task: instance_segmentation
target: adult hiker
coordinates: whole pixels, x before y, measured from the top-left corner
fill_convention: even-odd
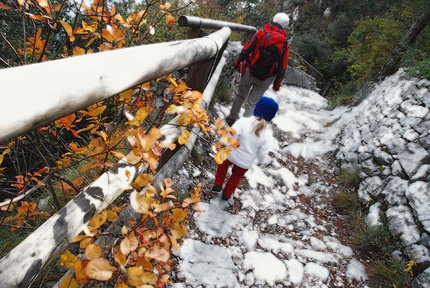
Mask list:
[[[278,91],[283,81],[288,64],[289,52],[289,46],[287,37],[287,33],[284,29],[289,25],[289,17],[284,13],[277,13],[274,17],[272,22],[265,24],[263,28],[254,34],[252,38],[245,44],[234,64],[235,68],[242,74],[230,113],[225,120],[231,127],[239,116],[239,112],[244,101],[246,101],[245,106],[244,117],[249,117],[253,115],[254,108],[257,102],[273,82],[272,89]]]
[[[277,113],[279,106],[277,102],[272,98],[263,95],[258,101],[253,112],[253,116],[240,118],[232,127],[236,133],[234,137],[239,140],[240,147],[232,150],[232,152],[224,162],[218,166],[212,191],[216,193],[221,191],[227,174],[228,168],[232,166],[231,174],[224,188],[222,195],[222,200],[228,200],[235,191],[238,184],[248,170],[254,163],[256,158],[259,164],[265,164],[264,161],[270,150],[273,137],[273,133],[269,124]]]

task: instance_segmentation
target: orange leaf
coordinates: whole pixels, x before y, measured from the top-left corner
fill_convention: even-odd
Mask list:
[[[61,25],[62,25],[66,32],[68,36],[71,43],[73,43],[75,39],[75,37],[74,37],[72,28],[67,22],[60,20],[59,21]]]
[[[95,244],[91,244],[86,248],[85,252],[87,259],[91,260],[97,258],[101,256],[102,251],[100,246]]]
[[[83,236],[87,237],[89,238],[83,239],[80,243],[80,248],[83,249],[87,248],[90,244],[91,246],[91,242],[92,244],[94,240],[86,235]]]
[[[86,164],[79,168],[79,171],[82,173],[88,172],[88,171],[97,167],[97,164],[92,162],[90,162]]]
[[[40,15],[28,14],[31,16],[29,16],[31,19],[43,21],[47,19],[46,17]]]
[[[62,280],[60,285],[59,288],[77,288],[79,287],[79,283],[77,282],[75,278],[73,278],[73,274],[69,274],[71,275],[68,275]]]
[[[166,25],[171,27],[174,26],[175,22],[175,17],[173,17],[173,16],[169,14],[169,15],[166,16]]]
[[[0,9],[6,10],[10,10],[11,8],[5,5],[1,2],[0,3]]]
[[[78,281],[78,283],[82,285],[87,283],[89,282],[89,278],[86,274],[85,271],[85,267],[88,262],[88,260],[81,260],[77,262],[74,267],[76,280]]]
[[[113,276],[112,267],[109,262],[109,261],[103,258],[95,258],[97,259],[92,259],[87,265],[85,269],[85,272],[90,278],[95,279],[101,281],[106,281],[108,280]]]

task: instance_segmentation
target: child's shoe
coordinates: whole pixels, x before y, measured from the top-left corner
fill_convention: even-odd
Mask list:
[[[217,193],[221,192],[222,188],[222,186],[220,185],[215,184],[212,188],[212,192]]]
[[[224,196],[224,194],[223,194],[221,198],[222,200],[227,201],[231,198],[229,197]]]

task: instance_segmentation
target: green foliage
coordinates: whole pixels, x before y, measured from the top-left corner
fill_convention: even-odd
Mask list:
[[[407,72],[412,76],[414,77],[425,78],[429,80],[430,80],[430,60],[423,60],[425,61],[421,61],[414,64],[414,66],[407,68]]]
[[[348,67],[348,71],[357,79],[370,78],[374,77],[387,60],[391,52],[399,43],[404,33],[399,30],[399,23],[390,18],[377,16],[377,17],[367,19],[359,21],[356,29],[351,34],[348,39],[350,44],[348,51],[352,65]]]

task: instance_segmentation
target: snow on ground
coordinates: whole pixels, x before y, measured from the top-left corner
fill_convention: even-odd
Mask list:
[[[179,268],[175,275],[176,282],[172,287],[368,287],[362,282],[368,278],[363,265],[354,255],[352,249],[339,241],[337,227],[331,222],[339,216],[326,204],[336,184],[332,182],[334,169],[324,156],[329,154],[335,149],[333,140],[348,120],[348,111],[345,107],[327,111],[327,101],[315,92],[300,88],[283,86],[278,92],[268,91],[266,95],[277,100],[281,107],[273,121],[278,136],[273,145],[275,150],[271,159],[261,167],[254,165],[245,176],[247,181],[239,186],[232,198],[227,202],[220,199],[221,195],[210,192],[217,166],[200,168],[201,174],[195,173],[198,177],[207,178],[204,190],[205,196],[202,202],[198,204],[190,222],[189,236],[180,247],[178,254]],[[215,107],[217,116],[223,118],[229,113],[229,108],[216,103]],[[321,177],[311,171],[320,166],[320,174],[327,177]],[[316,215],[326,215],[321,219]]]

